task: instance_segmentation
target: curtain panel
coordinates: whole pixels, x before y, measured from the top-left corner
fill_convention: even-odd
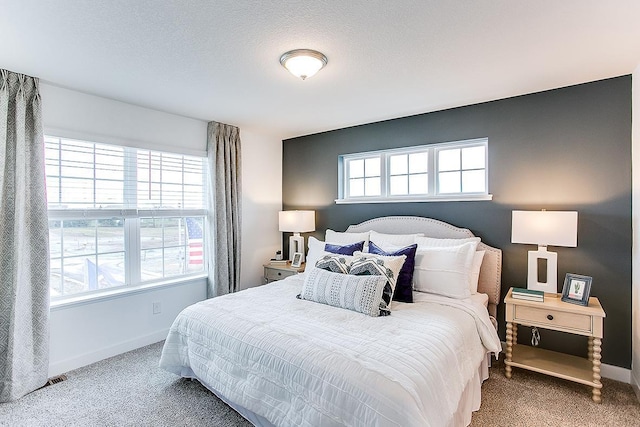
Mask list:
[[[0,69],[0,402],[14,400],[44,385],[48,377],[49,329],[49,239],[45,181],[44,140],[38,79]]]
[[[209,272],[207,294],[208,298],[235,292],[239,289],[240,279],[241,233],[241,142],[238,127],[215,122],[210,122],[208,126],[207,149],[210,171],[209,176],[209,199],[208,229],[212,231],[212,238],[208,239],[210,247],[206,252],[207,256],[207,266]]]

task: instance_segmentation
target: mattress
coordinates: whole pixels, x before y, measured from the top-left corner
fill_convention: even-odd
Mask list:
[[[391,316],[374,317],[295,298],[302,288],[302,274],[278,282],[201,302],[185,309],[172,325],[163,350],[160,367],[182,376],[197,378],[227,401],[251,411],[275,425],[316,426],[451,426],[464,391],[478,374],[478,368],[488,352],[500,352],[500,342],[483,304],[473,298],[458,300],[427,294],[417,294],[414,304],[393,303]]]

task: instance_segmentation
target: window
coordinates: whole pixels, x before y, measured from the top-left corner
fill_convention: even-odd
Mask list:
[[[388,150],[344,155],[339,157],[339,197],[337,203],[404,201],[469,200],[487,200],[492,198],[488,191],[487,156],[488,138],[477,139]]]
[[[419,151],[414,153],[394,154],[389,154],[389,195],[393,196],[412,195],[423,195],[428,194],[428,151]]]
[[[354,159],[348,163],[349,189],[349,193],[351,197],[371,196],[380,196],[381,170],[379,155],[376,157],[362,158]]]
[[[477,145],[473,146],[454,148],[444,148],[436,149],[438,170],[438,194],[455,194],[486,193],[486,146],[480,146]]]
[[[50,286],[52,299],[98,291],[103,289],[143,284],[165,279],[182,277],[204,272],[203,253],[205,231],[207,159],[195,157],[47,136],[45,140],[45,155],[50,237]]]

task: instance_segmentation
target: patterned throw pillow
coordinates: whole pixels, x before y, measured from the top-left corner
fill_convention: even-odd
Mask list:
[[[348,274],[353,257],[346,255],[324,255],[316,262],[315,267],[328,271],[344,274]]]
[[[413,276],[415,264],[415,257],[417,248],[417,244],[412,245],[400,248],[387,246],[383,250],[371,240],[369,244],[369,253],[388,256],[394,256],[405,255],[406,259],[398,274],[397,282],[393,296],[393,300],[401,302],[412,303],[413,301]]]
[[[383,291],[388,279],[382,276],[355,276],[331,272],[317,268],[311,268],[305,275],[302,291],[296,298],[316,302],[336,307],[344,308],[374,317],[382,315],[381,307]]]
[[[350,268],[349,274],[358,276],[369,275],[373,275],[382,276],[387,279],[380,305],[381,316],[390,314],[390,306],[396,283],[399,272],[403,265],[406,258],[406,255],[396,256],[384,256],[357,252]]]

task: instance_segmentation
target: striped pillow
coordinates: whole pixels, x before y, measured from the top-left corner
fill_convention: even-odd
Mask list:
[[[383,315],[381,308],[383,291],[388,280],[382,276],[356,276],[331,272],[317,268],[312,267],[305,275],[302,291],[296,298],[307,300],[354,311],[374,317]]]

